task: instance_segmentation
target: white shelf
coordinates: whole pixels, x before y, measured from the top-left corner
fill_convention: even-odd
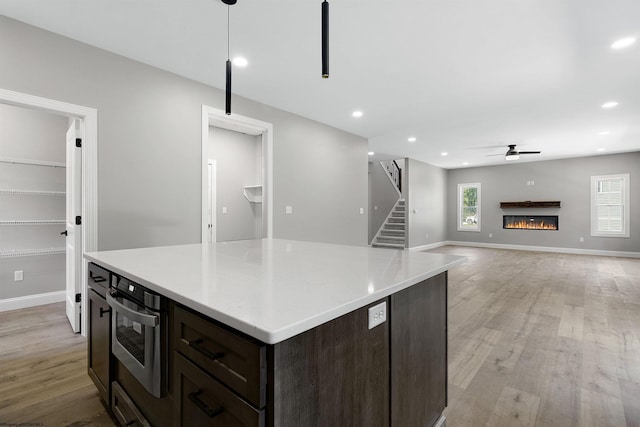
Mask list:
[[[27,159],[14,158],[4,157],[0,157],[0,163],[22,164],[27,165],[44,166],[58,168],[66,168],[66,164],[64,163],[48,161],[37,160]]]
[[[31,190],[27,190],[5,189],[0,189],[0,194],[13,195],[39,196],[46,196],[63,197],[67,196],[65,191],[53,191]]]
[[[251,203],[262,203],[262,185],[256,185],[252,186],[244,186],[244,190],[243,193],[245,198]]]
[[[67,222],[64,220],[0,220],[0,225],[49,225],[60,224],[64,224]]]
[[[32,249],[10,250],[0,250],[0,258],[20,257],[29,256],[47,255],[54,254],[61,254],[66,253],[66,249],[63,247],[51,247],[53,248],[39,249]]]

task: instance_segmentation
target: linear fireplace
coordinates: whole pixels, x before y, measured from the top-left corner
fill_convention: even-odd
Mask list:
[[[541,215],[532,215],[528,216],[522,215],[503,215],[503,229],[517,229],[540,230],[558,230],[558,216],[549,215],[545,216]]]

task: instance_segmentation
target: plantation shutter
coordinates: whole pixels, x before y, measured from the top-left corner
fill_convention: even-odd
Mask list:
[[[620,233],[624,231],[624,178],[608,178],[606,179],[600,179],[597,181],[596,198],[596,213],[597,231],[604,233]]]

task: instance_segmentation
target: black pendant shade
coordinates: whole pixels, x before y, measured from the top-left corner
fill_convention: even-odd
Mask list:
[[[226,93],[225,112],[227,115],[231,115],[231,99],[232,77],[232,62],[228,59],[226,62]]]
[[[226,115],[230,115],[231,113],[232,72],[232,62],[230,59],[229,49],[230,41],[230,35],[229,12],[229,6],[228,9],[227,35],[228,47],[228,57],[226,63],[226,80],[225,103],[225,111]],[[236,4],[237,0],[220,0],[228,6]]]
[[[324,0],[322,4],[322,46],[322,78],[329,78],[329,3],[325,0]]]

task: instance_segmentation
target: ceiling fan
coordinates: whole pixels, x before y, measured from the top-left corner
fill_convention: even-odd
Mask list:
[[[514,144],[512,145],[508,145],[508,149],[506,153],[504,154],[505,158],[505,160],[515,160],[519,159],[520,155],[531,154],[539,154],[542,152],[540,151],[520,151],[516,150],[516,145]],[[498,154],[494,155],[488,155],[490,156],[494,156],[503,155],[501,154]]]

